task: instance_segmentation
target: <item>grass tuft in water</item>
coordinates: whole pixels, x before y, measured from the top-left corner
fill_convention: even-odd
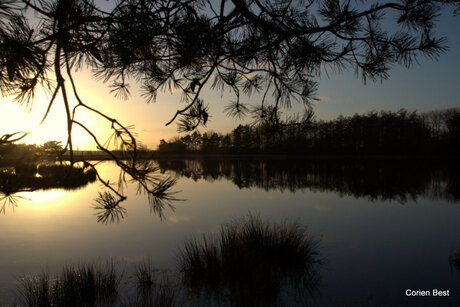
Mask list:
[[[19,288],[19,293],[22,300],[22,305],[31,307],[52,306],[103,306],[112,305],[117,298],[119,286],[121,279],[120,274],[116,271],[112,262],[109,262],[104,265],[88,264],[81,264],[77,266],[66,266],[62,271],[60,276],[51,277],[46,271],[37,276],[22,276]]]
[[[149,260],[148,262],[147,262],[143,262],[137,266],[137,267],[135,275],[137,284],[137,288],[139,293],[149,293],[152,289],[155,284],[154,272],[158,271],[154,269]]]
[[[316,267],[320,262],[317,256],[317,241],[308,234],[306,228],[295,222],[275,224],[264,222],[257,216],[250,214],[243,218],[235,220],[223,225],[218,236],[204,236],[201,241],[195,238],[186,243],[179,256],[179,268],[184,274],[186,285],[199,293],[203,290],[208,293],[215,293],[228,297],[237,305],[243,304],[262,305],[275,301],[279,298],[281,286],[287,283],[301,290],[313,291],[318,279]]]
[[[130,302],[125,306],[148,307],[163,307],[182,306],[178,301],[178,293],[174,286],[165,276],[161,276],[161,271],[153,267],[150,261],[141,263],[137,268],[135,276],[137,287],[137,295],[136,299]]]
[[[48,272],[43,272],[38,276],[25,276],[25,275],[20,278],[20,285],[19,292],[22,298],[22,305],[29,306],[49,306],[52,299],[50,296],[50,280]]]

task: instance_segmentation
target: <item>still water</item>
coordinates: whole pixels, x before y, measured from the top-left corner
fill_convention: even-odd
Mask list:
[[[177,183],[173,188],[181,200],[173,203],[174,208],[164,208],[161,218],[143,195],[137,195],[135,186],[129,185],[126,191],[128,198],[122,205],[126,210],[126,214],[113,223],[98,222],[97,213],[92,207],[94,200],[103,188],[97,181],[76,190],[51,189],[17,193],[19,197],[16,205],[0,203],[4,210],[0,216],[0,307],[13,303],[18,277],[22,274],[37,274],[43,271],[59,272],[64,265],[86,261],[115,260],[128,278],[134,266],[148,259],[158,268],[175,272],[179,250],[189,238],[218,232],[222,224],[231,219],[254,213],[271,222],[297,221],[308,227],[309,232],[319,240],[318,254],[322,261],[318,286],[305,301],[295,301],[296,305],[329,306],[434,306],[455,306],[460,304],[460,271],[449,259],[460,246],[460,191],[459,166],[457,161],[397,160],[333,160],[329,159],[309,160],[298,159],[260,160],[177,160],[156,160],[163,174],[177,177]],[[102,176],[114,182],[118,177],[118,170],[115,164],[107,161],[98,168]],[[405,295],[408,289],[429,291],[430,297],[415,297]],[[433,297],[434,289],[450,292],[448,297]],[[290,300],[285,305],[295,304]]]

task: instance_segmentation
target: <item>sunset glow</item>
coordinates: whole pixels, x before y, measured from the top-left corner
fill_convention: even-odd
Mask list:
[[[181,0],[0,0],[0,264],[0,306],[218,306],[392,306],[460,306],[460,93],[459,89],[460,45],[460,0],[347,1],[343,0],[221,0],[195,1]]]
[[[67,140],[67,126],[65,113],[57,112],[50,113],[48,118],[40,125],[44,112],[40,112],[43,106],[47,104],[46,100],[41,100],[36,102],[37,107],[35,107],[30,111],[25,110],[22,106],[3,100],[0,106],[1,114],[9,114],[0,123],[0,133],[3,134],[21,131],[30,133],[23,139],[24,143],[31,144],[42,144],[51,140],[61,141],[64,145]],[[87,148],[91,147],[92,139],[81,129],[76,126],[72,134],[74,143],[74,147]],[[55,109],[63,107],[56,104]]]

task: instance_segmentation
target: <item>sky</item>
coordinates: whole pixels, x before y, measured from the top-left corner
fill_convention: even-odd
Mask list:
[[[449,49],[437,62],[420,57],[420,64],[408,69],[396,66],[391,70],[389,80],[364,83],[350,71],[339,74],[331,73],[320,78],[317,96],[320,100],[313,107],[317,119],[333,119],[340,115],[348,116],[358,113],[365,113],[370,111],[387,110],[396,111],[402,108],[421,112],[437,109],[460,107],[460,34],[460,16],[453,16],[451,12],[442,14],[435,30],[438,34],[447,38]],[[76,74],[76,82],[83,100],[90,105],[117,119],[126,126],[134,126],[139,141],[154,150],[162,139],[168,140],[177,135],[177,125],[164,126],[183,105],[180,100],[180,93],[160,93],[155,103],[148,104],[138,91],[136,82],[130,82],[131,95],[129,99],[123,100],[113,97],[107,84],[95,80],[88,71],[83,71]],[[39,124],[45,112],[49,99],[43,93],[39,93],[31,110],[27,107],[12,102],[10,97],[0,98],[0,113],[2,117],[0,124],[0,135],[20,131],[32,132],[22,140],[26,143],[36,143],[41,144],[49,140],[66,141],[66,132],[65,111],[60,101],[55,101],[49,116],[41,126]],[[206,90],[202,96],[209,106],[210,118],[206,128],[200,128],[201,133],[210,130],[223,133],[231,132],[239,123],[248,123],[225,116],[224,107],[233,97],[228,94]],[[101,142],[104,143],[110,136],[110,123],[91,112],[78,110],[78,118],[98,133]],[[73,137],[76,149],[96,149],[91,137],[79,128],[74,128]],[[284,115],[302,112],[303,108],[300,104],[293,104],[292,110],[284,111]],[[250,102],[258,97],[243,97],[242,102]]]

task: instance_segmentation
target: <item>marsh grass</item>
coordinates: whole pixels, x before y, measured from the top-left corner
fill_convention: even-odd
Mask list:
[[[83,263],[75,266],[65,266],[59,275],[53,276],[46,272],[33,276],[23,276],[20,281],[19,292],[20,306],[38,307],[45,306],[67,307],[104,306],[168,307],[177,306],[206,306],[202,300],[218,305],[253,306],[269,306],[277,303],[286,305],[285,297],[299,294],[303,302],[317,288],[318,278],[318,267],[321,263],[317,253],[318,241],[309,235],[306,228],[295,222],[274,223],[264,222],[258,216],[250,215],[230,221],[222,226],[219,234],[209,235],[189,240],[180,251],[179,258],[180,278],[171,282],[169,271],[156,270],[148,260],[137,265],[133,275],[124,280],[121,296],[119,288],[123,276],[114,267],[113,262],[108,262],[104,265]]]
[[[137,266],[135,276],[137,291],[137,295],[135,299],[126,304],[126,306],[147,307],[167,307],[180,306],[183,305],[179,303],[178,292],[176,288],[172,282],[170,282],[165,273],[153,267],[150,261],[145,261]]]
[[[200,240],[195,238],[186,243],[179,255],[179,268],[184,274],[184,281],[196,294],[203,293],[210,293],[229,298],[236,305],[268,305],[278,300],[282,285],[288,284],[299,291],[310,292],[314,290],[318,280],[317,267],[321,262],[316,251],[319,243],[309,235],[306,228],[295,222],[274,224],[262,221],[260,217],[250,214],[243,218],[234,220],[222,226],[219,235],[211,236],[205,236]]]
[[[152,266],[150,261],[146,262],[142,262],[136,269],[135,278],[136,276],[137,287],[140,291],[145,292],[150,291],[153,286],[155,281],[154,276],[154,272],[156,271]]]
[[[25,306],[48,306],[52,299],[50,296],[50,289],[52,288],[51,284],[52,282],[47,272],[43,272],[37,276],[22,276],[20,279],[21,282],[19,292],[21,296],[22,302]]]
[[[43,272],[37,276],[24,276],[20,278],[19,292],[21,300],[21,306],[37,307],[46,306],[64,306],[68,307],[93,306],[112,306],[117,298],[121,275],[116,271],[112,262],[108,262],[104,265],[98,264],[81,264],[77,266],[65,266],[59,276],[51,277],[48,272]]]

